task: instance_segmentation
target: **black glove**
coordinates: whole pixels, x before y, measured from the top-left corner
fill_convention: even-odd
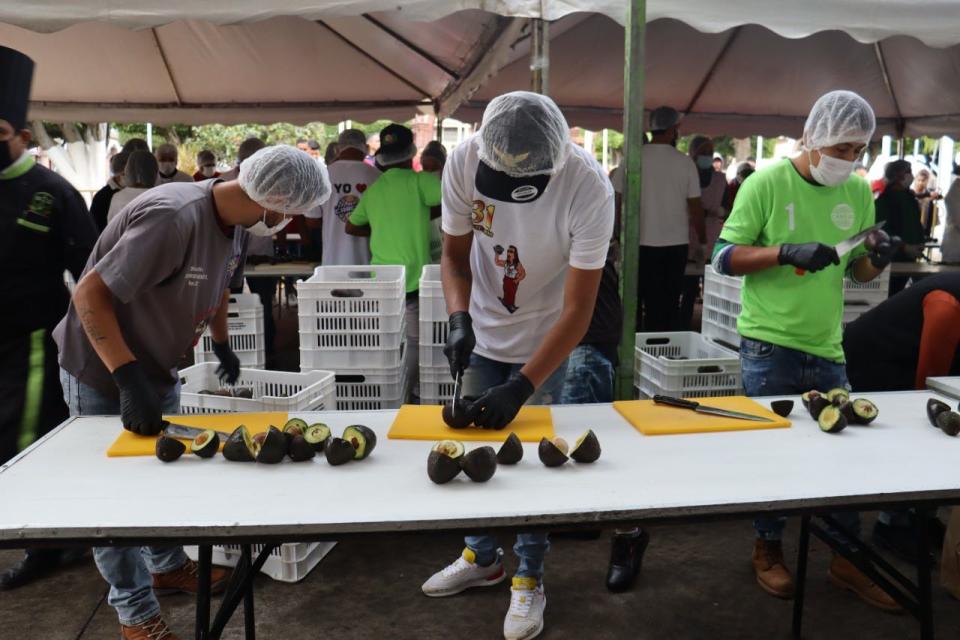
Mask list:
[[[902,241],[900,237],[896,236],[890,236],[882,230],[878,230],[871,233],[864,244],[868,251],[868,256],[872,265],[876,268],[882,270],[888,266],[902,245]]]
[[[220,363],[216,371],[216,373],[221,383],[233,384],[238,380],[240,373],[240,362],[238,358],[232,350],[228,342],[218,343],[213,341],[212,345],[213,351]]]
[[[163,426],[160,397],[137,361],[133,361],[115,369],[112,375],[120,393],[121,420],[124,428],[140,435],[155,435],[160,432]]]
[[[472,326],[472,319],[467,311],[458,311],[449,316],[449,330],[447,340],[442,353],[447,357],[450,366],[451,376],[455,378],[462,373],[469,365],[471,355],[476,345],[476,341]]]
[[[496,255],[501,255],[504,251],[504,249],[502,245],[496,244],[493,249]]]
[[[475,425],[487,429],[503,429],[515,418],[520,409],[535,391],[534,387],[528,378],[518,371],[504,383],[489,389],[476,400],[467,405],[466,410],[467,415],[471,417]]]
[[[780,246],[778,261],[780,265],[791,265],[800,269],[814,273],[832,265],[838,265],[840,261],[835,248],[816,242],[800,244],[784,244]]]

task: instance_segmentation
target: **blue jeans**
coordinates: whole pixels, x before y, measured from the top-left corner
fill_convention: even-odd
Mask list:
[[[847,378],[845,365],[803,352],[762,341],[741,337],[740,356],[744,389],[747,396],[798,395],[814,389],[825,392],[835,388],[850,388]],[[763,516],[755,519],[754,526],[758,537],[767,540],[780,540],[787,519],[782,516]],[[840,512],[831,514],[841,525],[855,535],[860,535],[860,518],[857,512]],[[837,540],[841,538],[837,532],[833,532]]]
[[[116,609],[121,624],[129,626],[139,624],[159,614],[160,606],[152,588],[152,573],[165,573],[181,567],[188,559],[181,546],[145,546],[141,547],[98,547],[93,549],[94,559],[101,574],[110,585],[108,603]],[[90,415],[120,415],[119,400],[110,397],[79,381],[61,368],[60,377],[65,399],[71,416]],[[161,400],[163,412],[169,414],[179,413],[180,407],[180,383]]]
[[[470,366],[464,371],[462,396],[480,396],[486,389],[504,383],[511,374],[520,370],[524,365],[498,362],[474,353],[471,357]],[[513,550],[520,562],[516,575],[520,577],[532,577],[541,582],[544,570],[544,558],[549,548],[548,533],[518,533]],[[566,360],[540,387],[529,400],[527,404],[557,404],[567,369]],[[476,554],[476,562],[481,565],[488,565],[495,561],[498,544],[496,538],[490,535],[473,535],[464,537],[466,546]]]
[[[609,403],[613,401],[614,389],[614,365],[600,350],[593,346],[584,344],[577,347],[571,354],[568,359],[567,371],[560,397],[560,404]]]

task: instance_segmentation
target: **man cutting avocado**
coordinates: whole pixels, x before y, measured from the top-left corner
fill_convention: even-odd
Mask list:
[[[331,186],[324,166],[294,147],[278,146],[262,148],[242,163],[238,180],[173,183],[157,187],[127,205],[108,225],[94,247],[67,314],[53,333],[60,350],[61,382],[71,415],[120,415],[124,428],[142,435],[156,435],[162,427],[161,413],[179,412],[179,384],[175,366],[181,355],[198,339],[209,323],[222,381],[231,384],[239,378],[240,362],[229,346],[226,318],[230,281],[242,277],[244,234],[270,236],[283,228],[293,214],[302,214],[330,196]],[[186,557],[181,547],[94,548],[97,567],[110,585],[108,602],[117,609],[124,640],[175,640],[160,614],[155,592],[197,592],[197,566]],[[211,575],[211,590],[223,589],[226,572],[215,568]]]
[[[852,174],[854,165],[875,132],[874,111],[862,97],[849,91],[833,91],[817,99],[805,123],[800,154],[760,170],[743,183],[713,254],[713,268],[721,274],[744,276],[738,330],[741,335],[740,353],[744,388],[747,396],[796,395],[815,389],[825,392],[835,388],[849,388],[842,345],[843,291],[844,274],[863,284],[877,277],[891,261],[900,241],[879,231],[869,250],[861,244],[848,251],[841,243],[874,224],[874,202],[867,182]],[[752,560],[758,584],[768,593],[783,598],[793,597],[793,582],[783,560],[781,540],[785,517],[765,515],[754,522],[757,535]],[[831,564],[828,578],[836,585],[852,591],[869,604],[888,611],[899,610],[898,605],[848,561],[836,555]],[[855,534],[859,534],[859,516],[847,513],[833,516]]]
[[[614,221],[614,191],[594,156],[569,140],[569,127],[555,102],[544,96],[523,91],[497,96],[485,110],[480,131],[452,152],[443,177],[442,217],[444,237],[441,274],[449,318],[449,335],[445,349],[454,378],[461,376],[464,396],[479,396],[464,409],[478,427],[503,429],[515,418],[523,403],[550,404],[559,399],[568,357],[590,326]],[[503,623],[506,640],[530,639],[542,632],[545,597],[542,583],[544,556],[549,546],[546,533],[519,534],[514,550],[521,563],[511,586],[511,604]],[[504,581],[503,552],[491,535],[466,536],[463,554],[421,586],[426,596],[449,596],[475,586],[492,586]]]

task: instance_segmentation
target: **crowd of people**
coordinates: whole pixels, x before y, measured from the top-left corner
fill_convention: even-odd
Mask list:
[[[146,435],[158,433],[162,413],[178,412],[177,359],[209,326],[222,381],[236,381],[241,364],[229,346],[226,310],[230,291],[242,286],[243,264],[253,256],[273,256],[274,238],[295,221],[324,264],[400,264],[406,266],[407,366],[417,380],[418,287],[423,266],[439,258],[450,323],[445,355],[468,400],[465,410],[477,426],[498,429],[510,424],[523,404],[612,402],[623,316],[619,290],[620,216],[623,211],[624,171],[605,173],[591,152],[572,142],[568,123],[552,99],[517,91],[490,101],[478,132],[448,153],[439,142],[418,150],[411,128],[395,123],[380,130],[373,155],[364,131],[346,128],[324,152],[315,140],[271,144],[253,137],[239,145],[236,166],[220,174],[215,154],[201,150],[193,177],[178,168],[178,148],[166,143],[151,153],[145,141],[133,138],[110,161],[110,178],[87,209],[79,195],[62,177],[31,162],[26,114],[32,64],[24,55],[0,46],[0,67],[11,90],[0,96],[0,207],[4,215],[3,288],[14,303],[3,319],[0,464],[70,415],[118,414],[125,428]],[[683,116],[670,106],[651,111],[648,142],[644,145],[639,247],[639,327],[651,332],[688,328],[699,289],[699,277],[684,278],[687,264],[709,264],[721,274],[745,276],[739,326],[744,387],[748,396],[797,394],[816,388],[913,388],[933,374],[960,373],[955,351],[960,341],[960,276],[943,276],[897,294],[842,332],[843,276],[868,283],[896,259],[915,259],[926,235],[922,201],[937,198],[907,163],[891,162],[876,202],[866,181],[852,173],[875,130],[871,106],[857,94],[839,90],[823,96],[810,110],[798,155],[757,171],[744,161],[728,183],[709,137],[694,136],[685,155],[676,149]],[[161,614],[155,590],[197,591],[197,569],[179,547],[95,548],[96,566],[110,585],[109,602],[118,612],[123,639],[173,638]],[[512,547],[519,560],[503,629],[507,640],[533,638],[544,627],[546,532],[523,532]],[[504,552],[492,535],[466,535],[462,553],[422,584],[423,593],[436,598],[505,581]],[[785,517],[771,516],[757,519],[752,561],[758,585],[775,597],[793,597],[793,581],[781,551]],[[612,592],[631,588],[651,538],[642,528],[629,526],[614,533],[606,584]],[[839,554],[831,561],[830,581],[882,610],[898,611],[897,603]],[[0,577],[0,588],[17,588],[72,557],[61,549],[28,549],[21,562]],[[881,519],[879,537],[905,553],[912,514],[890,512]],[[841,257],[833,245],[872,225],[875,219],[887,220],[887,233]],[[268,350],[272,347],[275,281],[260,277],[247,283],[264,300]],[[889,356],[889,371],[911,371],[913,376],[877,376],[880,351]],[[71,302],[62,284],[63,270],[71,270],[78,283]],[[858,514],[836,514],[849,531],[859,531]],[[888,327],[883,350],[871,345],[879,325]],[[214,589],[223,589],[227,574],[218,568],[212,575]],[[898,320],[908,312],[918,321],[908,327]],[[948,207],[947,230],[960,213]],[[956,182],[946,197],[959,199]]]

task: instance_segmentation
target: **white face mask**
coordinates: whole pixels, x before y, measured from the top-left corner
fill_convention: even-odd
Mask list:
[[[292,218],[286,217],[279,223],[271,227],[265,223],[267,211],[264,210],[262,218],[252,225],[245,229],[252,235],[260,237],[267,237],[274,236],[288,225]]]
[[[215,167],[208,166],[204,166],[200,168],[201,175],[205,177],[213,177],[216,171]]]
[[[813,166],[812,157],[808,151],[810,173],[815,180],[822,185],[831,187],[841,185],[849,178],[853,171],[855,162],[832,157],[824,154],[821,149],[819,165]]]
[[[168,176],[172,174],[176,171],[176,162],[158,162],[160,174]]]

